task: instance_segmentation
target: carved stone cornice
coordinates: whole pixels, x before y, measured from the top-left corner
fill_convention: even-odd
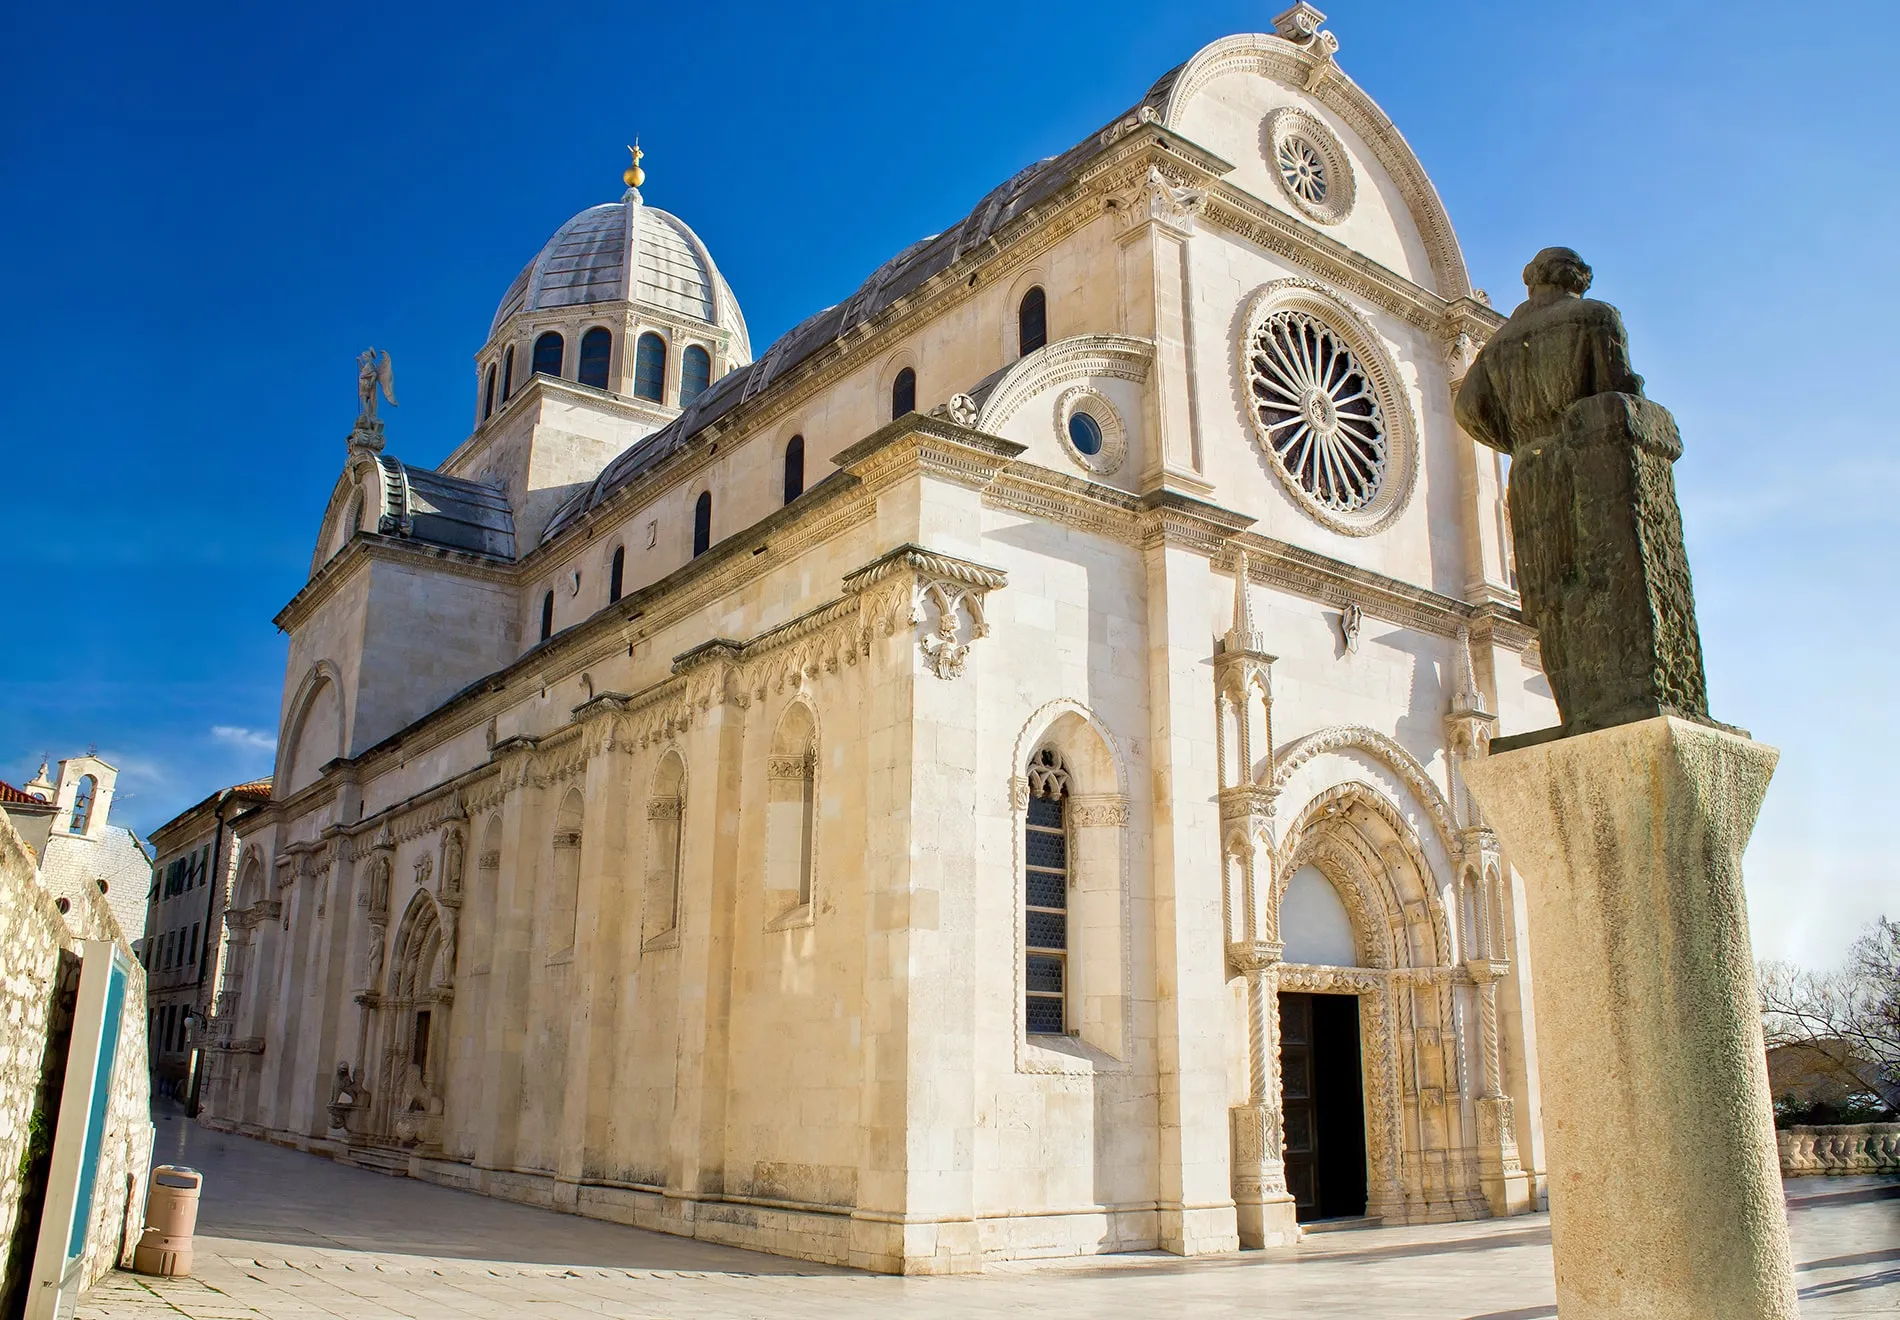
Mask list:
[[[1138,504],[1142,547],[1149,548],[1164,545],[1190,549],[1213,559],[1221,554],[1232,537],[1252,524],[1256,519],[1176,491],[1161,489],[1142,494]]]
[[[961,426],[945,418],[905,415],[840,452],[833,462],[861,482],[866,493],[873,497],[897,482],[917,474],[951,481],[973,489],[983,489],[1016,458],[1026,451],[1026,446]]]

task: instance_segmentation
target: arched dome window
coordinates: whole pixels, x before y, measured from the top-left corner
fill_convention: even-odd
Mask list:
[[[1019,354],[1025,356],[1047,344],[1046,294],[1042,287],[1034,286],[1023,296],[1018,309],[1019,343]]]
[[[551,589],[545,593],[542,604],[540,627],[540,640],[545,641],[550,639],[553,629],[554,593]]]
[[[612,557],[609,582],[609,603],[618,601],[623,593],[625,554],[624,546],[617,546]]]
[[[899,371],[892,385],[892,420],[916,410],[916,379],[914,370],[908,366]]]
[[[609,375],[612,347],[612,332],[603,327],[593,327],[585,333],[581,342],[578,369],[578,383],[605,390],[609,388]]]
[[[95,801],[97,782],[95,777],[88,775],[81,778],[77,786],[70,822],[70,832],[76,834],[85,834],[88,828]]]
[[[485,374],[485,381],[483,393],[483,402],[482,419],[486,422],[493,414],[496,401],[496,367],[491,363]]]
[[[798,497],[804,490],[804,461],[805,443],[802,435],[793,435],[786,444],[783,473],[783,501],[788,504]]]
[[[696,500],[694,514],[692,555],[696,557],[704,553],[710,545],[712,497],[709,491],[703,491]]]
[[[532,358],[532,373],[559,378],[563,373],[565,340],[558,332],[548,331],[539,336],[535,341]]]
[[[512,344],[505,349],[502,364],[501,398],[504,403],[511,397],[514,377],[515,350]]]
[[[634,395],[657,403],[663,400],[666,359],[665,341],[656,333],[646,332],[639,337],[636,348]]]
[[[690,345],[682,353],[680,396],[679,402],[682,407],[690,405],[710,384],[711,361],[708,351],[699,345]]]

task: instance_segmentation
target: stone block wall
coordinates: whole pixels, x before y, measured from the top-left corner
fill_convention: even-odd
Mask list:
[[[55,984],[61,948],[77,951],[81,939],[112,939],[130,957],[130,946],[104,896],[91,889],[78,893],[63,916],[53,896],[38,883],[30,853],[10,826],[0,819],[0,953],[0,1241],[7,1270],[6,1291],[13,1287],[12,1271],[31,1269],[32,1242],[15,1251],[15,1238],[22,1230],[23,1170],[40,1093],[46,1045],[55,1006]],[[132,960],[114,1067],[83,1276],[87,1286],[119,1263],[128,1263],[141,1226],[152,1144],[146,1040],[144,971]],[[57,1108],[57,1095],[45,1100],[48,1109]]]

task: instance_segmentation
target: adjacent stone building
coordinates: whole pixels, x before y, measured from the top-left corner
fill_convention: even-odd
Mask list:
[[[197,1068],[204,1024],[209,1020],[222,979],[224,954],[223,919],[242,841],[234,822],[243,811],[270,800],[269,778],[221,789],[156,829],[149,838],[156,855],[141,943],[141,960],[147,970],[150,1061],[155,1081],[190,1100],[200,1082]]]
[[[449,1184],[702,1237],[890,1271],[968,1270],[994,1259],[1149,1248],[1192,1254],[1287,1241],[1315,1217],[1431,1221],[1520,1212],[1542,1195],[1537,1073],[1517,882],[1459,778],[1495,732],[1549,726],[1556,713],[1515,600],[1498,461],[1456,428],[1451,392],[1498,317],[1472,288],[1444,207],[1400,133],[1335,63],[1336,42],[1303,3],[1261,33],[1214,42],[1074,149],[1028,167],[755,356],[736,299],[692,229],[644,199],[637,162],[623,195],[568,220],[506,291],[474,364],[474,428],[433,471],[392,457],[380,422],[360,421],[319,532],[309,580],[278,617],[291,643],[272,801],[246,814],[214,1040],[227,1057],[203,1096],[211,1121]]]
[[[43,762],[34,778],[18,789],[0,783],[0,809],[36,859],[38,880],[57,898],[75,901],[82,890],[101,895],[128,942],[138,940],[144,928],[145,899],[151,880],[151,859],[131,829],[111,824],[110,815],[118,770],[92,752],[60,760],[57,780],[49,778],[49,766]]]

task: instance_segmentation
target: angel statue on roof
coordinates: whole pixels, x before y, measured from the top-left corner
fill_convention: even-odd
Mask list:
[[[372,347],[358,355],[359,377],[358,381],[360,420],[376,421],[378,388],[391,406],[398,406],[393,391],[393,368],[390,355],[387,351],[382,352],[378,361],[377,351]]]

